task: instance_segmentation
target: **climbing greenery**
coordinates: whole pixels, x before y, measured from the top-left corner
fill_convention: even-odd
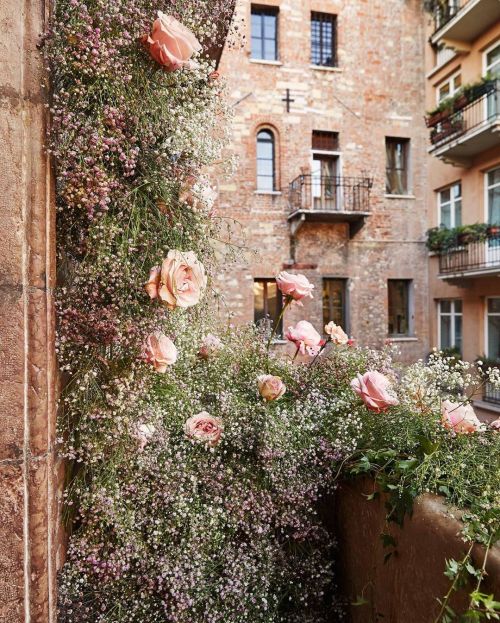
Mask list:
[[[64,518],[70,537],[67,560],[60,577],[60,620],[66,623],[315,623],[342,619],[332,569],[336,544],[318,514],[318,501],[332,495],[340,478],[370,474],[389,501],[389,519],[402,523],[419,493],[436,492],[464,509],[464,539],[491,546],[498,537],[499,452],[500,434],[467,419],[468,430],[441,413],[444,399],[464,407],[469,389],[486,381],[499,385],[498,373],[437,356],[403,370],[394,364],[390,351],[375,352],[330,340],[319,356],[280,357],[267,346],[270,331],[265,327],[224,328],[214,321],[216,253],[220,253],[220,222],[214,210],[214,192],[209,179],[210,167],[223,160],[230,114],[213,58],[230,24],[232,6],[224,0],[59,0],[44,47],[52,86],[50,147],[56,174],[58,283],[57,291],[58,351],[62,389],[59,412],[59,445],[67,466]],[[469,573],[474,583],[468,617],[496,616],[494,600],[481,592],[481,569],[470,571],[469,557],[447,564],[453,591]],[[366,407],[350,383],[357,375],[376,371],[382,376],[386,403],[375,412]],[[437,617],[452,616],[446,598]],[[183,44],[154,47],[172,38]],[[269,375],[267,393],[260,386]]]

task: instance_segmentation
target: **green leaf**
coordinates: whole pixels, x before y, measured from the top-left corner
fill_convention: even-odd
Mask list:
[[[396,539],[391,535],[386,533],[382,533],[380,536],[384,548],[392,546],[392,547],[396,547],[397,543]]]

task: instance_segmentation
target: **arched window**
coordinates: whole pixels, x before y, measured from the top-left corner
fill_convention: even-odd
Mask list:
[[[271,191],[275,190],[275,141],[273,133],[267,129],[263,129],[258,132],[257,137],[257,190],[262,191]]]

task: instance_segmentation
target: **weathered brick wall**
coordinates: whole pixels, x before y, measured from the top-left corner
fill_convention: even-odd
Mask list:
[[[0,196],[0,458],[0,623],[55,621],[55,579],[58,548],[57,528],[56,475],[60,467],[55,460],[53,446],[55,431],[55,367],[52,287],[54,282],[54,219],[49,165],[43,149],[46,118],[45,97],[41,87],[43,67],[37,45],[45,26],[47,7],[43,0],[5,0],[0,4],[1,42],[0,100],[2,112],[0,123],[0,171],[2,192]]]
[[[415,340],[400,342],[403,360],[412,360],[428,352],[428,316],[426,255],[423,243],[427,222],[425,198],[426,161],[425,148],[427,136],[423,120],[424,100],[424,16],[420,0],[328,0],[275,0],[265,3],[279,6],[279,66],[250,62],[250,0],[239,0],[236,19],[244,21],[246,41],[242,48],[224,50],[220,70],[229,85],[229,94],[236,107],[231,149],[240,158],[235,175],[227,182],[221,176],[219,210],[221,216],[237,221],[232,230],[234,238],[259,254],[248,252],[246,262],[230,268],[220,278],[220,287],[234,322],[247,322],[253,319],[252,278],[274,276],[291,257],[287,197],[288,184],[310,163],[312,130],[339,132],[343,176],[373,176],[372,213],[363,229],[350,241],[345,224],[305,224],[298,233],[295,258],[297,263],[316,265],[313,269],[301,270],[317,287],[315,300],[308,302],[305,310],[293,310],[285,320],[285,327],[301,318],[309,318],[319,328],[322,324],[321,279],[326,276],[350,278],[351,333],[363,344],[381,346],[387,337],[387,278],[413,278],[415,290]],[[411,138],[412,198],[398,199],[385,197],[385,135]],[[310,67],[310,10],[338,14],[338,69],[323,70]],[[278,183],[282,195],[256,195],[255,137],[260,125],[271,125],[279,134]],[[283,99],[287,87],[294,101],[288,114]]]

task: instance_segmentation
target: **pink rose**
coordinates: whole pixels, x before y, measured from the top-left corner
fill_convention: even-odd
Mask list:
[[[384,412],[391,406],[399,404],[398,399],[389,392],[390,386],[390,382],[384,375],[377,371],[369,371],[362,375],[358,373],[357,378],[351,381],[351,387],[361,398],[368,409],[378,413]]]
[[[448,400],[444,400],[441,405],[442,421],[444,427],[451,430],[456,433],[463,434],[471,433],[476,431],[482,426],[476,415],[473,408],[470,404],[454,403]]]
[[[190,60],[193,54],[201,51],[202,47],[193,33],[173,17],[158,11],[158,18],[154,21],[151,34],[143,36],[141,40],[148,47],[151,57],[168,71],[174,71],[183,67],[191,68],[197,64]]]
[[[191,417],[185,422],[185,433],[193,442],[204,443],[214,448],[219,442],[222,434],[223,428],[221,420],[204,411]]]
[[[145,285],[145,289],[151,299],[156,299],[158,296],[158,291],[160,280],[161,269],[160,266],[156,266],[150,269],[150,273],[148,281]]]
[[[149,335],[144,346],[143,356],[148,363],[152,364],[157,372],[161,373],[165,373],[168,365],[173,365],[177,359],[178,353],[177,349],[171,339],[159,332],[157,332]]]
[[[183,252],[176,250],[171,250],[163,261],[161,267],[153,267],[150,272],[150,276],[145,288],[151,299],[159,298],[170,310],[177,307],[186,308],[198,303],[207,285],[207,279],[203,265],[193,251]]]
[[[346,344],[350,341],[347,335],[340,326],[331,321],[325,327],[325,333],[330,336],[332,342],[336,344]]]
[[[261,375],[257,377],[259,393],[267,402],[277,400],[282,397],[286,390],[286,387],[280,377],[267,374],[265,375]]]
[[[500,417],[489,424],[490,428],[496,431],[500,431]]]
[[[283,271],[277,275],[276,280],[277,286],[284,296],[288,296],[299,302],[302,298],[307,297],[313,298],[312,291],[314,289],[314,285],[310,283],[304,275],[300,274],[296,275]]]
[[[216,354],[223,346],[222,342],[216,335],[209,334],[203,338],[202,343],[198,352],[198,356],[204,359],[208,359]]]
[[[154,435],[156,428],[151,424],[141,424],[137,426],[136,431],[134,436],[138,440],[139,444],[138,448],[141,453],[149,441]]]
[[[324,342],[320,335],[308,321],[302,320],[297,323],[295,327],[290,327],[285,335],[288,340],[294,343],[301,354],[307,354],[313,357],[318,354]]]

